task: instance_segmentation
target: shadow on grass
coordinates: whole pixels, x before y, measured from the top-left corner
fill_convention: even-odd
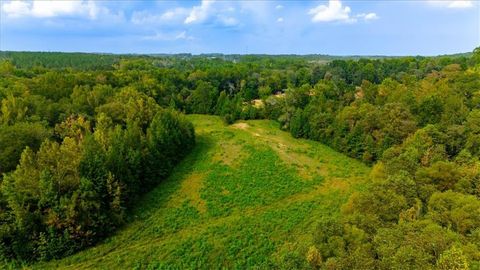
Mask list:
[[[195,166],[203,161],[207,155],[206,154],[215,144],[213,139],[208,135],[201,134],[196,136],[196,145],[192,150],[174,169],[171,175],[166,179],[160,183],[150,191],[141,197],[138,202],[135,203],[134,207],[129,211],[127,223],[136,220],[148,218],[152,213],[164,207],[169,200],[171,195],[179,189],[183,180],[194,170],[198,170],[199,169]]]

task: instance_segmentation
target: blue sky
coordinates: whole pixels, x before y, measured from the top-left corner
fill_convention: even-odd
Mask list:
[[[11,1],[1,0],[0,27],[0,50],[59,51],[129,53],[242,53],[294,54],[371,55],[433,55],[471,51],[480,44],[480,3],[476,1],[462,0],[359,1],[330,0],[320,1],[168,1],[37,1]]]

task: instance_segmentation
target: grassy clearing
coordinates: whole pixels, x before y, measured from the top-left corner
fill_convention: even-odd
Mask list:
[[[303,255],[312,241],[310,233],[319,217],[337,215],[341,205],[352,191],[361,188],[369,168],[362,164],[316,142],[294,139],[287,133],[280,131],[273,121],[248,121],[226,127],[217,116],[191,115],[190,120],[195,124],[197,135],[197,145],[193,152],[183,161],[172,176],[143,198],[132,211],[130,221],[113,236],[94,247],[62,260],[34,265],[35,269],[49,268],[78,269],[132,269],[245,268],[284,268],[289,255],[294,253]]]

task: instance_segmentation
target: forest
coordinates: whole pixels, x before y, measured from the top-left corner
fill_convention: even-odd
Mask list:
[[[132,220],[131,210],[140,199],[171,176],[179,165],[200,147],[195,143],[206,138],[197,136],[190,116],[218,115],[227,127],[246,120],[272,120],[278,129],[289,132],[293,138],[318,142],[371,168],[364,187],[352,192],[338,210],[338,214],[313,216],[314,227],[308,233],[313,240],[305,250],[283,257],[267,268],[295,269],[480,269],[480,47],[472,53],[438,57],[342,58],[316,56],[222,55],[110,55],[55,53],[1,52],[0,58],[0,260],[13,267],[64,258],[102,242]],[[272,165],[271,179],[284,172]]]

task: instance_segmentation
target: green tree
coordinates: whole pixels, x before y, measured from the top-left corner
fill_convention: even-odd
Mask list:
[[[428,203],[428,214],[432,219],[441,225],[463,235],[467,235],[480,226],[480,200],[474,196],[470,195],[465,195],[460,193],[449,191],[441,193],[437,192],[432,195]]]
[[[463,253],[461,249],[459,249],[454,246],[448,250],[444,251],[441,255],[436,265],[438,270],[466,270],[470,269],[469,266],[467,259]]]
[[[294,114],[291,120],[290,121],[290,131],[293,137],[298,138],[307,136],[309,133],[308,119],[306,115],[302,109],[297,109]]]
[[[191,106],[191,112],[196,113],[211,113],[214,106],[214,99],[216,96],[216,91],[209,82],[199,81],[196,88],[192,92],[189,98],[190,108]]]
[[[16,166],[24,149],[28,147],[34,151],[38,150],[43,141],[51,136],[51,131],[42,123],[36,123],[21,122],[11,125],[0,125],[0,175],[15,169]]]

